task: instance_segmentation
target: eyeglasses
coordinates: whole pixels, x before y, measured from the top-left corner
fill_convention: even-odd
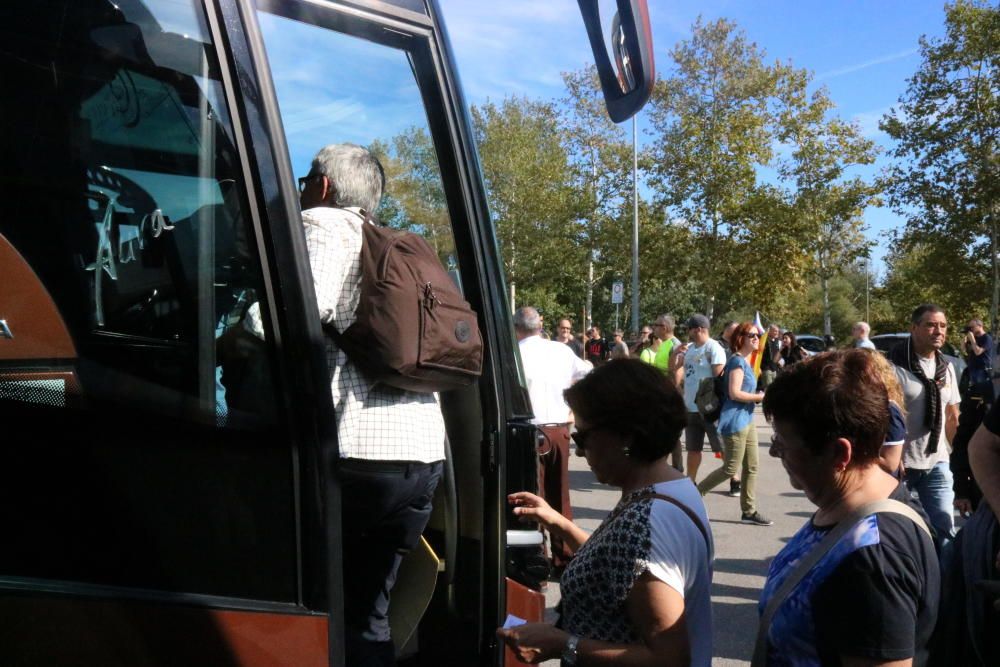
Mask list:
[[[317,177],[322,176],[322,174],[311,174],[297,179],[299,192],[303,193],[309,181]]]
[[[649,335],[653,332],[650,330],[645,330],[640,333],[643,335]]]
[[[758,333],[748,333],[747,336],[749,338],[756,338],[758,339],[762,336]]]
[[[571,438],[576,446],[577,450],[581,451],[585,450],[587,446],[587,442],[595,432],[600,430],[605,427],[602,425],[596,425],[586,429],[577,430],[571,434]]]

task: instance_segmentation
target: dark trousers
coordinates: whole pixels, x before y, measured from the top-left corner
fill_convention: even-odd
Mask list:
[[[388,621],[390,595],[402,559],[417,544],[431,513],[433,495],[443,470],[443,463],[391,462],[342,459],[339,470],[342,498],[342,505],[346,664],[352,667],[388,667],[396,664]]]
[[[545,425],[540,427],[548,442],[548,451],[540,455],[539,475],[539,489],[546,502],[555,510],[571,521],[572,513],[569,494],[568,465],[570,434],[568,425]],[[557,568],[563,568],[572,557],[573,553],[560,537],[550,533],[552,565]]]

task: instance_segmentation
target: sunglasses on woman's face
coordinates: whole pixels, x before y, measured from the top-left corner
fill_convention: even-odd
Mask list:
[[[758,339],[762,336],[758,333],[750,333],[746,335],[750,338],[756,338]]]
[[[586,449],[588,441],[596,431],[600,430],[604,427],[601,425],[596,425],[589,428],[577,430],[571,434],[571,438],[576,446],[577,450],[582,451]]]

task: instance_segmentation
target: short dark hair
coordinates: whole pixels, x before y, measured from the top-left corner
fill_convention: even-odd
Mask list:
[[[944,309],[933,303],[925,303],[917,307],[913,312],[911,316],[911,324],[915,325],[919,324],[925,314],[932,313],[944,313]]]
[[[850,467],[864,467],[877,461],[885,438],[889,419],[888,394],[879,370],[868,351],[863,349],[847,349],[820,354],[789,367],[771,383],[765,395],[763,406],[765,417],[790,423],[809,449],[816,455],[825,451],[835,439],[842,437],[852,441],[853,451]]]
[[[630,456],[644,462],[652,462],[664,457],[673,449],[687,421],[687,412],[683,399],[678,391],[662,372],[650,365],[635,359],[621,359],[611,361],[597,368],[564,392],[564,396],[572,411],[589,422],[623,434],[633,434],[635,438],[630,448]]]

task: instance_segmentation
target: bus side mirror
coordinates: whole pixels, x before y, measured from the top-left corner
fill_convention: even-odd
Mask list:
[[[609,115],[612,121],[620,123],[635,115],[645,104],[650,97],[655,79],[652,39],[647,0],[616,0],[618,10],[612,22],[608,41],[615,60],[613,68],[601,23],[599,0],[577,0],[588,34]]]

